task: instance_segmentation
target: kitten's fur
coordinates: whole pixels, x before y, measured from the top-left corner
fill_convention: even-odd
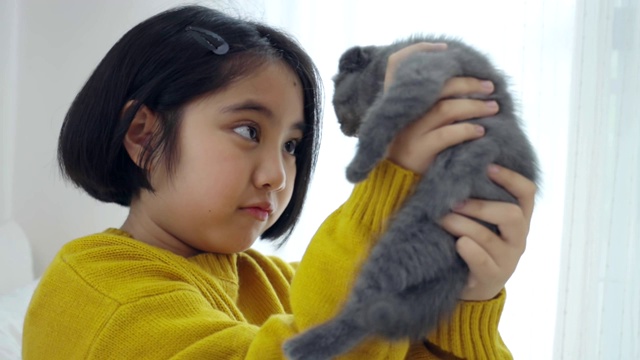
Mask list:
[[[489,179],[486,173],[489,163],[496,163],[513,170],[534,181],[538,178],[537,162],[532,148],[520,126],[504,76],[479,52],[457,40],[443,37],[416,36],[387,46],[354,47],[345,52],[340,59],[339,73],[335,78],[334,106],[343,132],[347,135],[358,135],[359,142],[356,155],[347,170],[347,178],[352,182],[362,181],[383,157],[388,146],[398,131],[423,115],[437,102],[444,82],[452,77],[467,76],[490,80],[495,84],[495,92],[489,96],[478,95],[471,97],[496,100],[501,105],[498,115],[467,121],[482,125],[487,131],[482,138],[455,146],[441,152],[417,185],[415,191],[391,220],[387,231],[383,234],[362,268],[351,293],[341,312],[333,319],[296,337],[285,344],[284,349],[290,359],[328,359],[348,351],[369,335],[377,335],[392,339],[423,339],[437,325],[438,321],[452,312],[467,281],[468,267],[455,251],[455,237],[440,228],[437,222],[457,204],[471,198],[516,202],[512,196]],[[393,83],[383,95],[382,88],[388,55],[408,45],[420,41],[448,43],[448,49],[413,54],[398,66]],[[487,225],[497,231],[495,226]]]

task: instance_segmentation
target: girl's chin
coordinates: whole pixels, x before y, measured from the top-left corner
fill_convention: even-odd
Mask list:
[[[222,244],[222,246],[208,246],[200,251],[204,252],[222,254],[230,254],[242,252],[248,250],[258,240],[258,236],[254,237],[250,237],[245,239],[239,240],[229,243]]]

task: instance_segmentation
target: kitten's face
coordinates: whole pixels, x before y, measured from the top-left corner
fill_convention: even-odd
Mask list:
[[[375,100],[382,87],[384,76],[378,69],[380,61],[374,61],[373,56],[376,51],[376,47],[370,46],[368,47],[355,47],[346,51],[340,58],[339,73],[333,78],[335,89],[333,100],[334,108],[343,133],[348,136],[357,136],[358,130],[367,111]]]

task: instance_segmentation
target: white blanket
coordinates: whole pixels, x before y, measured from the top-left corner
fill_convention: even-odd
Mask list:
[[[0,360],[16,360],[21,359],[21,342],[24,319],[31,297],[37,285],[37,279],[30,283],[13,291],[11,293],[0,296]]]
[[[15,221],[9,221],[4,223],[0,224],[0,295],[10,292],[19,287],[26,285],[34,279],[33,263],[30,244],[22,228]]]
[[[34,279],[32,255],[30,245],[25,234],[17,223],[10,221],[0,225],[0,360],[16,360],[21,359],[21,342],[24,317],[32,294],[38,282]]]

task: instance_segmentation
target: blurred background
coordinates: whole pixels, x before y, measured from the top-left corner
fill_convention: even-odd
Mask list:
[[[519,101],[521,116],[541,161],[543,177],[526,252],[507,287],[508,299],[499,328],[515,359],[640,359],[640,114],[640,0],[454,0],[446,1],[285,0],[192,1],[238,16],[262,21],[290,32],[314,58],[324,80],[325,100],[323,139],[319,161],[302,219],[288,243],[279,250],[264,242],[255,246],[291,261],[299,260],[319,224],[349,196],[352,186],[344,179],[344,170],[352,155],[356,141],[341,135],[331,104],[332,82],[340,54],[352,45],[382,45],[415,33],[455,35],[489,55],[497,66],[510,75],[513,93]],[[100,1],[63,0],[0,0],[0,223],[16,223],[31,242],[34,276],[39,277],[60,247],[71,239],[121,225],[128,209],[98,202],[61,180],[56,163],[57,136],[66,110],[86,79],[111,46],[131,27],[157,12],[188,2],[173,0]],[[15,276],[4,272],[0,277]]]

